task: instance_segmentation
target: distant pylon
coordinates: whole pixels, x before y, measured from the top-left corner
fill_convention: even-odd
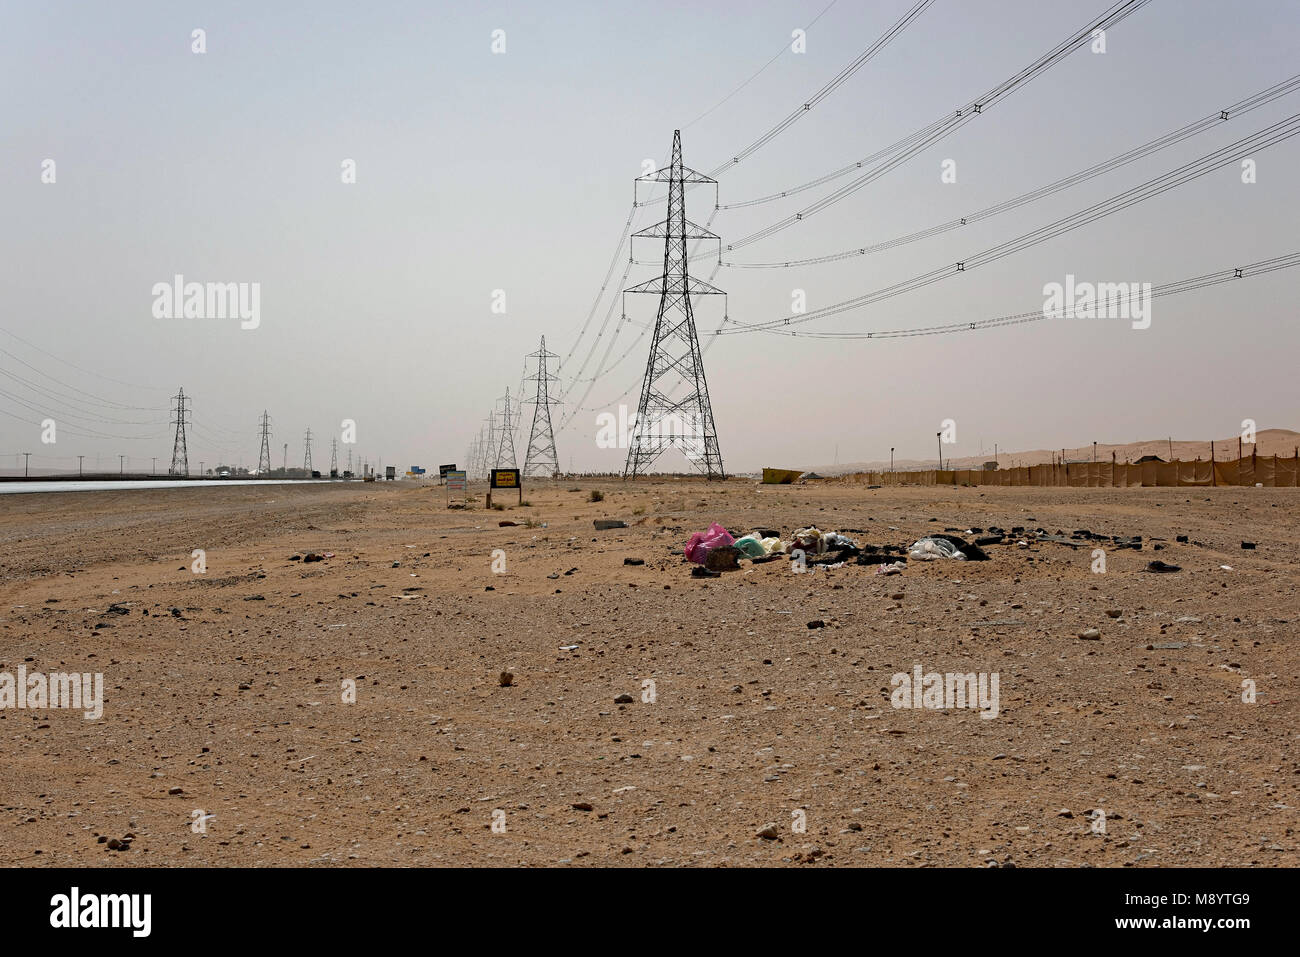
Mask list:
[[[490,412],[487,422],[487,441],[480,465],[482,474],[486,475],[494,460],[498,441],[495,408]]]
[[[348,451],[347,469],[345,470],[349,473],[351,473],[353,469],[352,455],[352,451],[350,448]]]
[[[558,381],[558,377],[548,374],[547,358],[559,358],[546,350],[544,336],[542,336],[539,351],[528,356],[538,360],[538,370],[536,375],[528,377],[526,381],[536,381],[537,385],[534,400],[534,416],[527,448],[523,476],[542,475],[553,477],[559,473],[558,459],[551,418],[549,391],[549,383]]]
[[[258,473],[262,475],[270,474],[271,469],[271,457],[269,445],[270,431],[270,422],[269,415],[265,409],[260,423],[261,429],[261,444],[259,456]]]
[[[169,474],[189,477],[187,448],[186,429],[187,420],[192,413],[187,407],[187,401],[182,388],[178,388],[178,395],[172,398],[176,404],[172,411],[175,416],[173,423],[176,427],[172,460]]]
[[[312,434],[310,428],[307,428],[305,436],[304,470],[310,475],[312,470],[311,443]]]
[[[337,472],[337,439],[332,439],[331,444],[331,457],[330,472],[332,476]]]
[[[669,183],[666,220],[634,233],[633,237],[664,239],[664,274],[623,291],[627,293],[658,294],[660,299],[652,342],[624,472],[625,479],[642,475],[664,450],[673,445],[681,449],[687,459],[710,479],[721,479],[725,476],[693,314],[692,295],[726,295],[707,282],[688,276],[687,240],[717,240],[719,236],[687,220],[683,184],[715,184],[714,180],[682,165],[680,131],[674,131],[671,165],[638,180]],[[683,385],[688,393],[677,401],[669,396]]]
[[[503,400],[504,406],[502,415],[503,419],[495,459],[495,469],[517,468],[517,461],[514,442],[515,420],[515,415],[512,411],[510,393],[508,387]]]

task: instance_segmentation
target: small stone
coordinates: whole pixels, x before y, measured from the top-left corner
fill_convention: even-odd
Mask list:
[[[510,671],[502,671],[499,676],[499,687],[512,687],[514,676]]]
[[[1121,617],[1124,612],[1120,609],[1110,609],[1106,611],[1107,616],[1113,619],[1117,619]]]
[[[614,698],[614,703],[619,704],[627,704],[634,703],[634,697],[630,694],[625,692],[620,694]]]
[[[818,619],[807,622],[807,629],[817,629],[825,627],[825,621]]]
[[[775,840],[779,838],[780,833],[778,824],[774,823],[768,823],[755,834],[758,838],[766,840]]]
[[[179,795],[183,793],[183,788],[179,786],[174,786],[168,790],[168,795]]]
[[[623,564],[626,566],[640,566],[645,564],[644,559],[636,558],[629,558],[624,558]]]
[[[1078,634],[1078,637],[1085,640],[1100,640],[1101,634],[1097,628],[1089,628],[1082,631]]]
[[[581,811],[589,812],[593,810],[593,805],[586,802],[577,802],[570,805],[573,809]]]

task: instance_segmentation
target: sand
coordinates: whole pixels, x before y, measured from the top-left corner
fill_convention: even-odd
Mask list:
[[[733,482],[600,483],[604,502],[588,502],[589,480],[527,488],[527,508],[448,510],[444,490],[405,483],[4,496],[0,501],[0,672],[101,672],[105,680],[102,718],[67,710],[0,710],[0,863],[11,866],[452,865],[1297,866],[1297,702],[1300,497],[1294,489],[1122,489],[769,487]],[[1145,537],[1142,551],[1107,549],[1105,574],[1093,573],[1092,547],[991,545],[991,561],[914,563],[896,577],[855,565],[797,574],[782,560],[696,580],[675,550],[714,519],[731,528],[842,528],[861,543],[906,545],[928,531],[998,525]],[[891,707],[892,675],[923,671],[998,674],[999,713]],[[594,518],[624,518],[631,527],[596,533]],[[1184,570],[1159,576],[1142,570],[1157,557]],[[193,549],[205,550],[206,572],[192,571]],[[1255,682],[1255,702],[1242,701],[1244,680]]]

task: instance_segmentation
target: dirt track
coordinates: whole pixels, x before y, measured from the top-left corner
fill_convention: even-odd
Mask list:
[[[763,487],[738,479],[727,483],[600,484],[606,500],[589,503],[590,481],[527,489],[528,508],[447,510],[443,491],[381,484],[0,496],[0,672],[103,672],[104,717],[91,721],[72,711],[0,710],[0,865],[700,864],[1123,866],[1296,865],[1300,772],[1296,699],[1300,500],[1297,489],[1098,489]],[[1145,537],[1143,550],[1107,550],[1105,575],[1092,573],[1092,547],[990,545],[991,561],[914,563],[894,577],[855,564],[797,574],[782,560],[698,580],[673,551],[714,519],[734,529],[846,528],[860,543],[905,545],[929,531],[998,525]],[[1000,714],[891,708],[891,675],[923,670],[999,674]],[[593,518],[625,518],[630,528],[595,533]],[[1174,575],[1142,571],[1155,558],[1182,566]],[[191,572],[192,550],[206,550],[206,573]],[[1243,679],[1256,682],[1257,702],[1242,702]],[[355,680],[356,703],[342,702],[343,679]],[[311,552],[335,554],[316,564],[288,559]],[[492,573],[493,549],[504,550],[506,573]],[[203,834],[190,827],[194,810],[210,816]],[[133,834],[126,851],[96,842]],[[1106,834],[1093,833],[1096,808],[1106,812]],[[774,822],[777,840],[756,836]]]

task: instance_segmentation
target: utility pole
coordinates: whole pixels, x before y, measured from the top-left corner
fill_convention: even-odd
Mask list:
[[[515,418],[512,412],[509,388],[507,388],[503,401],[503,423],[500,433],[497,451],[495,468],[517,468],[517,462],[514,442]]]
[[[186,425],[191,413],[187,406],[187,401],[181,388],[173,399],[176,405],[173,411],[175,415],[174,423],[176,427],[172,460],[169,475],[188,477],[189,473],[186,436]]]
[[[201,477],[205,474],[204,471],[204,464],[205,464],[201,459],[200,466],[200,477]]]
[[[335,477],[337,473],[337,439],[331,439],[331,452],[330,475],[331,477]]]
[[[537,385],[534,400],[534,415],[526,453],[523,477],[538,474],[553,478],[559,473],[558,458],[552,424],[549,391],[550,382],[558,382],[558,377],[548,373],[547,358],[559,358],[546,350],[544,336],[542,336],[539,351],[527,357],[537,359],[538,370],[536,375],[528,377],[527,381],[536,381]]]
[[[152,457],[151,462],[152,460],[151,471],[151,475],[156,474],[156,457]]]
[[[83,465],[84,455],[78,455],[79,465],[79,477],[83,477]]]
[[[282,464],[282,473],[287,479],[287,453],[288,443],[284,443],[283,447]]]
[[[623,476],[625,480],[643,475],[666,448],[676,446],[709,480],[726,478],[693,313],[693,295],[725,295],[724,291],[688,274],[687,240],[720,240],[718,236],[686,219],[685,185],[714,184],[716,208],[716,180],[683,166],[679,129],[673,135],[670,165],[635,181],[668,183],[668,197],[665,221],[632,234],[633,238],[663,239],[664,245],[663,275],[625,289],[623,293],[658,294],[659,303],[651,346]],[[669,399],[669,394],[684,385],[688,393],[680,400]]]
[[[259,474],[266,475],[271,472],[271,455],[269,445],[271,420],[265,409],[260,421],[260,435],[261,439],[258,466]]]
[[[937,432],[936,436],[938,440],[939,458],[939,469],[943,470],[942,441],[942,432]]]
[[[352,456],[352,451],[350,448],[348,451],[347,469],[346,472],[351,473],[353,469]]]
[[[895,448],[891,447],[890,471],[893,472],[894,470],[894,456]]]
[[[310,478],[312,469],[311,448],[311,442],[312,434],[309,427],[305,434],[305,444],[304,469]]]
[[[25,478],[29,477],[29,460],[31,453],[29,452],[23,452],[24,458],[24,476]]]
[[[119,453],[120,467],[120,476],[124,476],[124,462],[125,456],[120,454]]]

